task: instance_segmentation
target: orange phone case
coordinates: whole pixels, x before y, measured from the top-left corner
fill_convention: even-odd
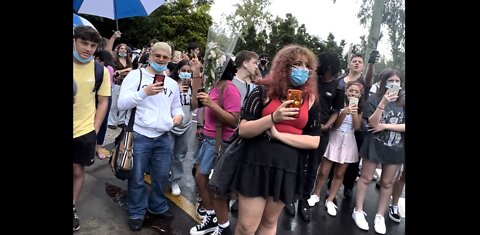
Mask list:
[[[300,90],[292,89],[288,89],[287,98],[289,100],[294,100],[294,102],[293,103],[288,105],[287,107],[291,108],[289,107],[299,108],[301,107],[302,95],[303,92]]]

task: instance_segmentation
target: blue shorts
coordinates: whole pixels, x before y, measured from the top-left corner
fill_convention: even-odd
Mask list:
[[[200,143],[200,145],[194,156],[195,161],[198,165],[200,170],[200,173],[204,175],[209,175],[214,166],[215,158],[215,138],[210,138],[212,137],[205,136],[203,140]]]

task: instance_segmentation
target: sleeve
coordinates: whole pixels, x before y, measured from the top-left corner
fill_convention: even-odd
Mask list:
[[[321,136],[321,118],[320,105],[318,101],[315,101],[315,102],[308,112],[308,120],[306,125],[303,129],[303,134],[306,135],[317,136]]]
[[[222,96],[223,100],[223,104],[222,105],[224,110],[231,113],[239,113],[241,110],[241,96],[236,86],[232,83],[226,86]]]
[[[263,101],[265,99],[266,95],[266,90],[264,86],[260,85],[251,91],[249,95],[245,98],[244,105],[241,112],[241,119],[250,120],[255,120],[261,118],[261,113],[263,109],[264,106]]]
[[[148,96],[142,87],[137,91],[138,86],[140,82],[146,84],[144,76],[141,81],[140,80],[140,76],[141,70],[137,69],[138,70],[133,70],[127,75],[122,83],[117,104],[119,110],[127,110],[131,109],[139,104],[142,100]]]
[[[103,79],[98,91],[97,94],[101,96],[111,96],[111,89],[110,78],[110,74],[107,68],[105,67],[104,66],[103,75]]]
[[[378,105],[380,101],[378,98],[376,94],[370,96],[369,97],[366,103],[366,106],[363,112],[363,118],[367,120],[368,122],[368,118],[375,112],[376,108]]]

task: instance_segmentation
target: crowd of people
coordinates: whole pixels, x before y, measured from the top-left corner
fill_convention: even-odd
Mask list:
[[[381,235],[386,233],[384,217],[387,210],[392,221],[400,222],[398,199],[404,186],[404,169],[405,97],[402,78],[396,70],[386,69],[378,73],[378,83],[373,87],[374,65],[377,58],[370,59],[365,73],[364,57],[359,54],[351,55],[346,74],[341,74],[338,55],[329,51],[316,55],[308,48],[293,44],[280,48],[270,62],[267,54],[244,50],[228,56],[212,89],[204,90],[202,67],[203,61],[198,43],[190,43],[184,52],[175,50],[172,42],[162,42],[154,38],[135,57],[132,49],[126,43],[113,44],[122,34],[116,31],[109,40],[103,37],[91,26],[78,26],[74,30],[73,64],[74,68],[73,203],[73,231],[80,230],[80,220],[76,206],[85,178],[85,167],[92,165],[95,159],[102,160],[108,158],[103,146],[106,129],[125,128],[131,117],[131,110],[135,107],[133,145],[133,170],[128,182],[128,227],[133,231],[140,231],[146,218],[151,217],[170,220],[174,217],[164,192],[169,188],[174,196],[182,195],[183,162],[187,152],[195,152],[193,173],[198,194],[195,213],[203,221],[190,229],[190,234],[276,234],[278,220],[282,210],[294,217],[296,213],[294,203],[298,201],[298,212],[305,221],[313,220],[310,208],[322,201],[329,216],[337,216],[336,196],[342,186],[345,197],[354,197],[356,204],[351,216],[361,230],[370,230],[363,208],[367,189],[378,166],[382,168],[378,206],[374,222],[374,230]],[[209,177],[215,165],[219,146],[227,144],[236,133],[247,141],[244,155],[236,167],[231,186],[238,204],[238,217],[235,228],[230,227],[228,201],[233,198],[216,196],[208,187]],[[94,76],[97,62],[104,67],[99,87]],[[147,190],[144,180],[145,173],[151,176],[151,190]],[[193,150],[188,147],[193,135],[198,140]],[[321,192],[326,182],[328,190],[324,200]],[[300,95],[299,100],[293,100],[290,95],[293,91]],[[352,192],[357,179],[356,190]]]

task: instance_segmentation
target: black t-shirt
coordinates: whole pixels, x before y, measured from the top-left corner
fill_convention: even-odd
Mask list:
[[[264,69],[260,66],[258,67],[262,76],[262,78],[265,78],[266,76],[269,72],[270,71],[269,68],[265,67],[265,69]]]
[[[148,59],[149,55],[148,53],[144,53],[140,59],[139,59],[138,63],[146,64]]]
[[[320,79],[319,78],[318,85],[318,93],[320,97],[319,102],[320,100],[321,114],[321,124],[325,124],[333,113],[343,107],[338,104],[341,103],[337,100],[342,97],[337,89],[338,84],[338,80],[333,80],[329,82],[326,82]]]

